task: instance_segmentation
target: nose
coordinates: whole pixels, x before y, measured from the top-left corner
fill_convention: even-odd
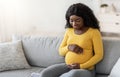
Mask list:
[[[76,24],[75,20],[72,24],[72,25],[76,25]]]

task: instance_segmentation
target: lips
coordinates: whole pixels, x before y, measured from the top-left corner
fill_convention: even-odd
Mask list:
[[[78,28],[78,26],[77,25],[73,25],[74,28]]]

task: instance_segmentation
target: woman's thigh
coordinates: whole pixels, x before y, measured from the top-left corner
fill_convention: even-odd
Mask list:
[[[62,74],[69,71],[69,69],[66,65],[65,63],[60,63],[62,64],[57,64],[50,66],[42,71],[40,74],[41,74],[41,77],[58,77]]]
[[[68,72],[61,75],[60,77],[95,77],[95,73],[94,70],[89,71],[91,70],[79,69],[75,69],[71,70]]]

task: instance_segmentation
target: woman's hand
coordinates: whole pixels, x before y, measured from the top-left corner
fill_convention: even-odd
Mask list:
[[[75,44],[71,44],[68,46],[68,50],[72,51],[76,53],[83,53],[83,48],[82,48],[79,46]]]
[[[68,68],[73,69],[80,69],[80,64],[78,63],[73,63],[75,64],[68,65],[67,64]]]

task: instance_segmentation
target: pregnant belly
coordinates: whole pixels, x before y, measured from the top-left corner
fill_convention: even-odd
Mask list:
[[[92,56],[92,54],[90,53],[85,53],[77,54],[73,52],[70,52],[70,51],[66,54],[65,59],[66,64],[80,63],[80,64],[84,63],[89,60]]]

